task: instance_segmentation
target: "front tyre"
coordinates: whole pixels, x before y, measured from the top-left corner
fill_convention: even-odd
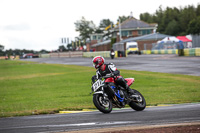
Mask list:
[[[129,103],[129,106],[133,109],[137,111],[141,111],[145,109],[146,105],[146,102],[143,96],[139,91],[135,90],[132,91],[134,91],[134,95],[138,96],[134,98],[134,100]]]
[[[94,94],[93,97],[93,102],[96,108],[103,113],[110,113],[112,110],[112,104],[110,100],[106,98],[104,98],[103,94]]]

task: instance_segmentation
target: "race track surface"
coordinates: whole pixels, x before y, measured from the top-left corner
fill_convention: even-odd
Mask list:
[[[176,55],[129,55],[128,57],[116,58],[115,59],[105,58],[107,64],[111,62],[115,64],[118,69],[123,69],[132,70],[143,71],[160,72],[165,73],[182,74],[189,75],[200,76],[200,57],[180,57]],[[21,60],[27,61],[31,61],[44,63],[59,64],[66,64],[73,65],[88,66],[93,67],[92,60],[92,58],[85,58],[77,57],[67,58],[63,57],[57,58],[53,57],[55,58],[39,58],[27,59],[23,59]]]
[[[18,132],[16,133],[49,132],[55,132],[76,131],[94,129],[113,128],[118,127],[133,127],[146,126],[159,125],[168,124],[185,123],[189,123],[196,122],[200,123],[200,103],[196,103],[192,104],[185,104],[175,105],[163,106],[151,107],[147,108],[143,111],[135,111],[131,109],[114,110],[109,114],[104,114],[98,111],[87,112],[79,113],[59,114],[43,115],[39,115],[19,117],[4,118],[0,118],[0,132],[3,133]]]

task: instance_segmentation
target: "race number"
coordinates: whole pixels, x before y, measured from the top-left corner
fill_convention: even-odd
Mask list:
[[[95,93],[100,86],[101,88],[102,82],[101,80],[97,80],[93,85],[93,90]]]

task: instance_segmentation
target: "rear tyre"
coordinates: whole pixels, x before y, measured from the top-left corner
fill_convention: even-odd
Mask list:
[[[110,113],[112,110],[112,104],[110,100],[106,98],[105,100],[102,94],[94,94],[93,97],[93,102],[96,108],[103,113]]]
[[[135,99],[135,100],[130,102],[129,105],[131,108],[137,111],[141,111],[145,109],[146,107],[146,102],[142,94],[138,91],[133,89],[134,93],[133,95],[138,95],[139,97]]]

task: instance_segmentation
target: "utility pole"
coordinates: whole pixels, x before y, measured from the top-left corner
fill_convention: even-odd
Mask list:
[[[119,19],[119,30],[120,42],[122,40],[121,35],[121,27],[120,16]]]

